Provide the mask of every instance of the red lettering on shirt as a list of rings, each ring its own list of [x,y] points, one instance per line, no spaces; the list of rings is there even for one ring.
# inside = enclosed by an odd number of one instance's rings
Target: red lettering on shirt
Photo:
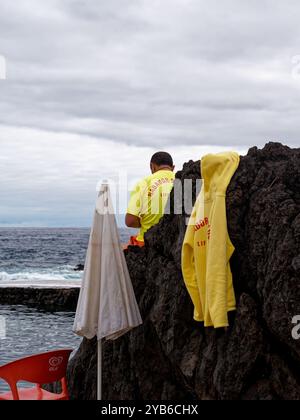
[[[209,225],[209,221],[208,217],[205,217],[205,218],[201,220],[195,225],[194,230],[197,231],[201,230],[203,227],[204,229],[204,227]]]

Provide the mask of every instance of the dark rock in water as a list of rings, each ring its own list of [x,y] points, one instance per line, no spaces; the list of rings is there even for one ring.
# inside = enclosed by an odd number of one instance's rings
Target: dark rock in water
[[[236,250],[231,262],[238,305],[236,313],[231,315],[230,327],[227,331],[208,329],[193,321],[193,307],[183,282],[180,265],[181,249],[185,231],[185,216],[167,215],[146,236],[146,249],[130,248],[126,256],[136,294],[144,321],[142,326],[113,343],[104,343],[103,380],[104,399],[136,399],[151,400],[174,399],[216,399],[220,400],[237,399],[251,400],[300,399],[300,340],[292,339],[293,317],[300,314],[300,149],[291,149],[276,143],[269,143],[262,151],[255,148],[250,149],[248,155],[241,158],[240,166],[229,187],[227,197],[228,224],[230,235]],[[72,396],[77,399],[96,399],[96,340],[85,340],[69,365],[69,377]],[[189,178],[196,180],[200,177],[200,163],[188,162],[176,177],[182,180]],[[175,202],[172,193],[171,202]]]
[[[84,265],[82,264],[78,264],[74,269],[75,272],[83,271],[84,269]]]
[[[24,305],[42,310],[54,312],[67,311],[76,311],[80,288],[42,288],[20,287],[0,287],[0,305]]]

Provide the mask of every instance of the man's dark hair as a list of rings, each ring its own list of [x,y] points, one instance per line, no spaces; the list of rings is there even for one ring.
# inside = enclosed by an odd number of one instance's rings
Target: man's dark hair
[[[165,152],[158,152],[154,154],[151,159],[151,163],[155,164],[159,166],[168,166],[173,167],[173,161],[172,157],[169,153]]]

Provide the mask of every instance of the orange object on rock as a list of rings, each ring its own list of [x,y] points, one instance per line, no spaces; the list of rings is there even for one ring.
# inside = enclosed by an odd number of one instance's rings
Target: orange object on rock
[[[127,250],[129,246],[137,246],[141,248],[145,246],[145,243],[141,241],[137,240],[137,236],[131,236],[129,242],[126,247]]]

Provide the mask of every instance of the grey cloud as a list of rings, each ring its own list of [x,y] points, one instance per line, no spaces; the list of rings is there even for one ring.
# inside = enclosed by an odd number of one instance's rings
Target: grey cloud
[[[42,133],[50,140],[59,136],[56,146],[56,152],[46,164],[56,166],[69,177],[58,192],[49,188],[53,182],[51,169],[38,165],[44,189],[51,191],[62,211],[66,197],[73,209],[78,205],[77,218],[87,211],[82,209],[84,200],[92,203],[94,191],[85,192],[93,183],[98,175],[96,162],[92,173],[83,176],[80,193],[83,201],[76,197],[76,190],[67,186],[82,162],[67,145],[67,139],[77,135],[77,141],[87,145],[94,141],[99,143],[98,153],[105,149],[105,160],[122,148],[126,156],[116,162],[130,168],[137,155],[151,152],[155,147],[175,150],[176,144],[190,150],[190,158],[194,158],[195,148],[200,145],[238,148],[243,150],[254,145],[261,146],[269,140],[277,140],[294,147],[299,146],[300,121],[299,117],[300,81],[292,78],[292,57],[300,54],[299,2],[295,0],[253,0],[247,3],[236,0],[112,0],[108,1],[88,0],[36,0],[18,1],[2,0],[0,4],[0,54],[6,56],[8,80],[0,82],[0,134],[1,156],[15,156],[6,139],[7,126],[13,131],[11,143],[17,147],[22,139],[27,159],[37,146],[27,137],[21,138],[27,129]],[[19,205],[14,197],[22,194],[22,189],[14,185],[12,172],[1,160],[3,169],[0,187],[1,197],[7,200],[5,209],[0,210],[0,220],[7,220],[7,214],[13,215],[13,204]],[[43,197],[44,205],[55,206],[30,180],[37,176],[37,172],[22,163],[22,153],[18,153],[18,169],[26,181],[22,184],[33,201],[27,200],[28,216],[37,197]],[[73,168],[65,169],[58,157],[67,150],[74,162]],[[114,143],[103,146],[105,139]],[[149,157],[143,156],[143,166]]]
[[[9,80],[1,85],[2,124],[26,125],[46,130],[86,134],[138,145],[167,144],[184,141],[187,145],[206,141],[215,144],[227,144],[236,137],[241,145],[263,144],[274,131],[284,141],[294,146],[298,143],[297,132],[300,123],[293,116],[299,98],[300,82],[292,80],[291,56],[299,52],[298,41],[300,33],[297,18],[300,7],[296,1],[255,1],[246,4],[235,0],[220,2],[169,0],[163,2],[135,1],[85,2],[77,0],[45,1],[34,12],[37,1],[31,0],[33,13],[29,13],[30,7],[19,10],[16,4],[4,0],[1,5],[3,9],[0,19],[0,52],[7,54]],[[92,128],[80,127],[80,122],[88,118],[98,121]],[[266,80],[261,80],[259,72],[267,72]],[[280,73],[276,80],[272,80],[272,74]],[[281,111],[283,119],[277,119]],[[288,120],[292,125],[284,124]]]

